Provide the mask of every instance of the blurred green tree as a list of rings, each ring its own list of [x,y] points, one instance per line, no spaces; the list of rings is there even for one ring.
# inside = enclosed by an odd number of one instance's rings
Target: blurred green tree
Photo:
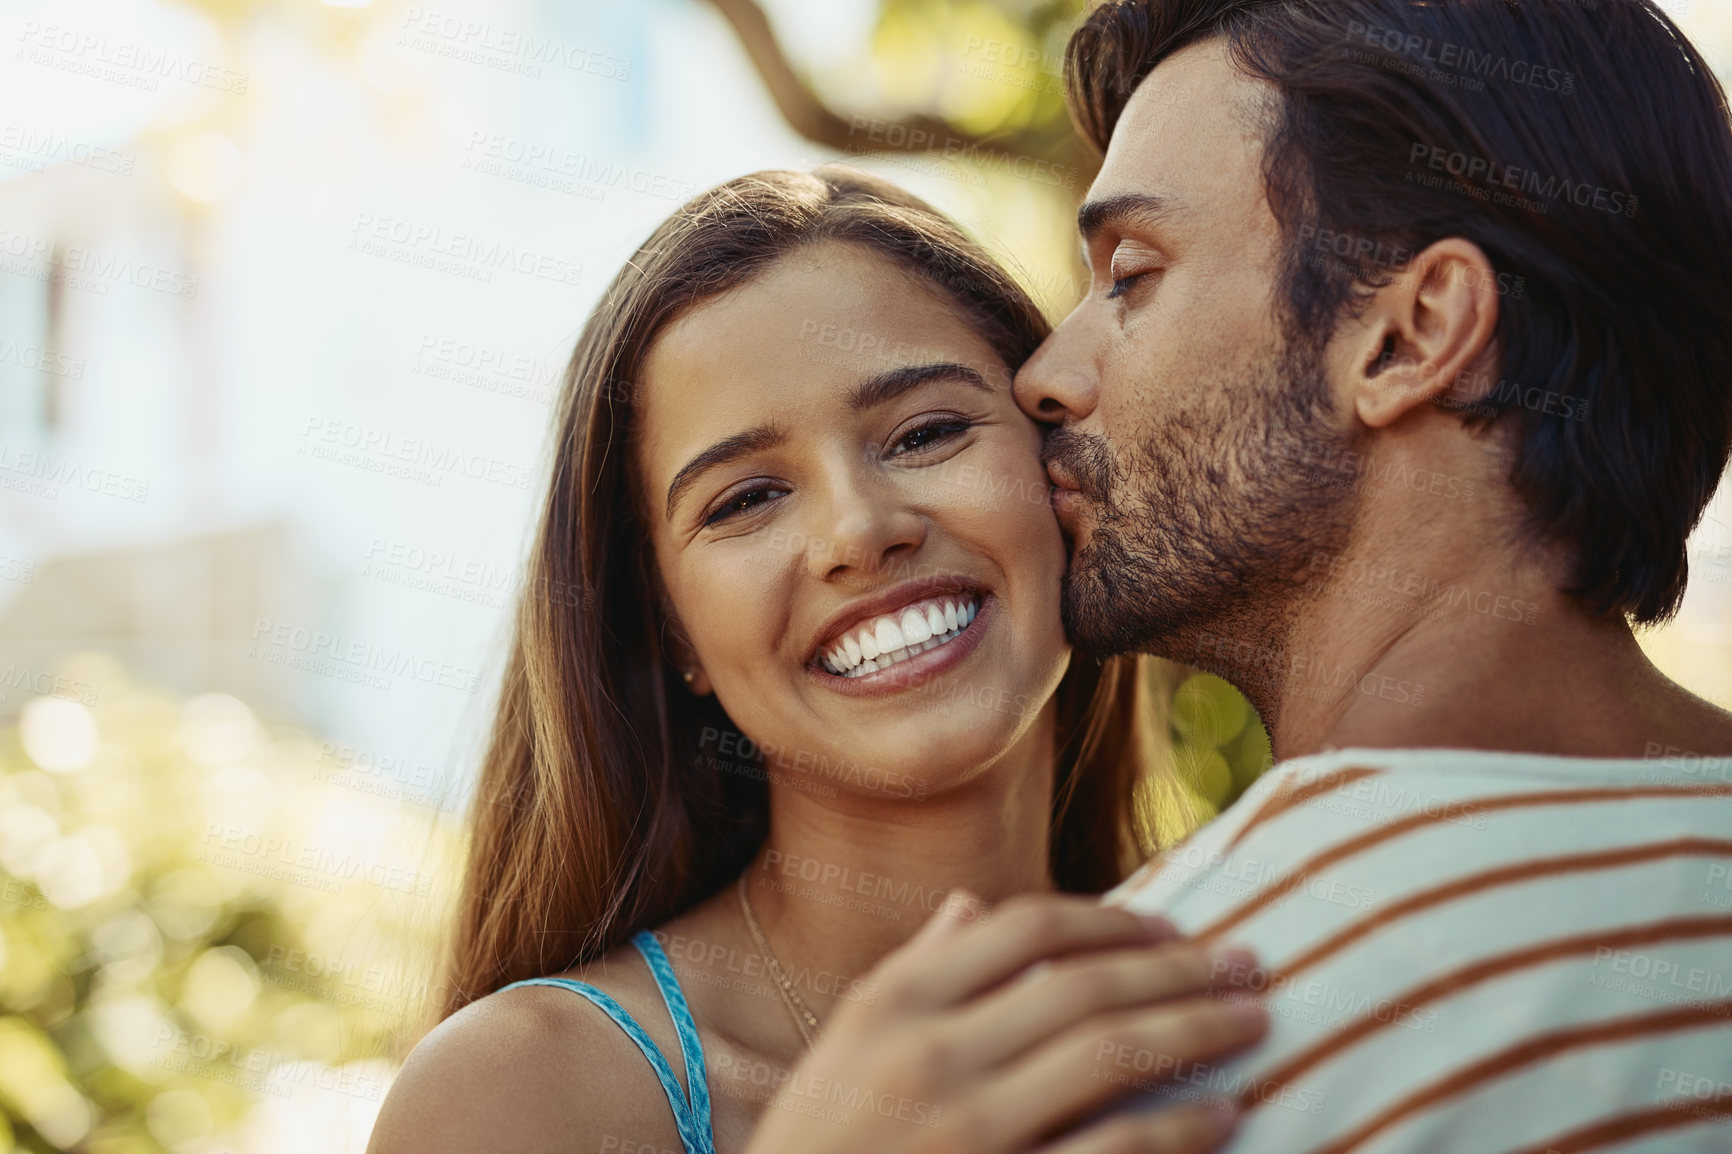
[[[86,655],[63,664],[57,675],[75,694],[30,699],[15,723],[0,729],[0,1151],[179,1154],[238,1149],[330,1148],[342,1135],[363,1137],[393,1071],[397,1043],[436,997],[420,959],[434,958],[446,884],[457,860],[454,799],[406,790],[376,769],[351,763],[295,728],[265,723],[234,697],[207,695],[182,702],[131,684],[113,660]]]

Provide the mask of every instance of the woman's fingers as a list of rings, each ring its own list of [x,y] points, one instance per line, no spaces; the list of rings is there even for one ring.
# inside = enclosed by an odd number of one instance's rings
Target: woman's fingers
[[[1267,1028],[1267,1015],[1259,1003],[1195,997],[1150,1010],[1104,1015],[1081,1023],[1016,1062],[981,1088],[965,1107],[972,1122],[990,1128],[989,1140],[981,1144],[987,1149],[1013,1149],[1079,1121],[1117,1099],[1142,1093],[1177,1075],[1189,1075],[1199,1062],[1219,1060],[1261,1039]]]
[[[920,1013],[947,1008],[992,988],[1035,963],[1083,951],[1148,945],[1177,936],[1170,924],[1122,910],[1102,907],[1092,898],[1040,895],[1011,899],[995,907],[979,924],[960,926],[943,933],[924,933],[882,962],[876,974],[880,987],[897,1011]]]
[[[1218,1149],[1235,1128],[1236,1119],[1231,1110],[1194,1106],[1185,1106],[1149,1113],[1121,1115],[1078,1131],[1054,1144],[1040,1147],[1040,1154],[1205,1154]]]
[[[1186,942],[1175,942],[1151,948],[1111,950],[1044,963],[953,1012],[950,1027],[964,1056],[975,1070],[995,1066],[1077,1023],[1110,1012],[1143,1007],[1229,985],[1235,977],[1251,973],[1255,960],[1246,950],[1211,950]]]

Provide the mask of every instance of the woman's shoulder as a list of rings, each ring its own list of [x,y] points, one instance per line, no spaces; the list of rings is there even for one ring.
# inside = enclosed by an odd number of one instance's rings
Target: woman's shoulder
[[[653,1069],[628,1035],[598,1007],[569,989],[535,984],[497,991],[471,1003],[441,1022],[413,1049],[388,1094],[368,1148],[370,1154],[467,1154],[479,1148],[506,1154],[539,1154],[595,1146],[622,1149],[680,1149],[680,1142],[667,1099]],[[594,964],[556,976],[592,985],[616,1001],[659,1042],[663,1031],[650,1017],[645,996],[660,999],[642,963],[631,966],[619,950]]]

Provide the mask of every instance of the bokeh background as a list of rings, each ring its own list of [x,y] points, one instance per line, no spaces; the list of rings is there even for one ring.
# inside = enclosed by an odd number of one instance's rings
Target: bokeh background
[[[1094,171],[1062,110],[1061,49],[1082,5],[1072,0],[433,0],[8,0],[0,5],[0,761],[0,1151],[247,1152],[360,1150],[428,994],[442,914],[461,865],[461,812],[486,726],[534,512],[556,379],[588,307],[640,238],[692,192],[745,171],[846,159],[904,182],[965,222],[1059,317],[1081,292],[1070,218]],[[1266,764],[1267,739],[1241,698],[1217,680],[1172,670],[1170,772],[1148,783],[1143,814],[1150,843],[1170,841],[1232,801]],[[1704,696],[1732,706],[1732,512],[1720,497],[1693,543],[1695,582],[1682,615],[1643,640],[1662,667]],[[1732,0],[1665,3],[1726,76],[1732,73]]]

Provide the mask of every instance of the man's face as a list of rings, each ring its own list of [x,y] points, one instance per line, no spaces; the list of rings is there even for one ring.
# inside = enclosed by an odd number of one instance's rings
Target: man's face
[[[1210,667],[1207,648],[1251,627],[1277,629],[1294,600],[1300,571],[1316,550],[1338,551],[1353,513],[1351,493],[1327,483],[1328,471],[1304,466],[1343,441],[1328,404],[1320,341],[1287,339],[1277,278],[1282,239],[1266,199],[1261,168],[1267,124],[1276,113],[1274,88],[1236,72],[1221,41],[1208,41],[1173,55],[1142,81],[1119,121],[1080,220],[1091,281],[1089,294],[1024,367],[1016,380],[1017,401],[1036,419],[1061,422],[1046,446],[1056,511],[1073,547],[1063,604],[1066,628],[1079,648],[1095,654],[1152,652]]]

